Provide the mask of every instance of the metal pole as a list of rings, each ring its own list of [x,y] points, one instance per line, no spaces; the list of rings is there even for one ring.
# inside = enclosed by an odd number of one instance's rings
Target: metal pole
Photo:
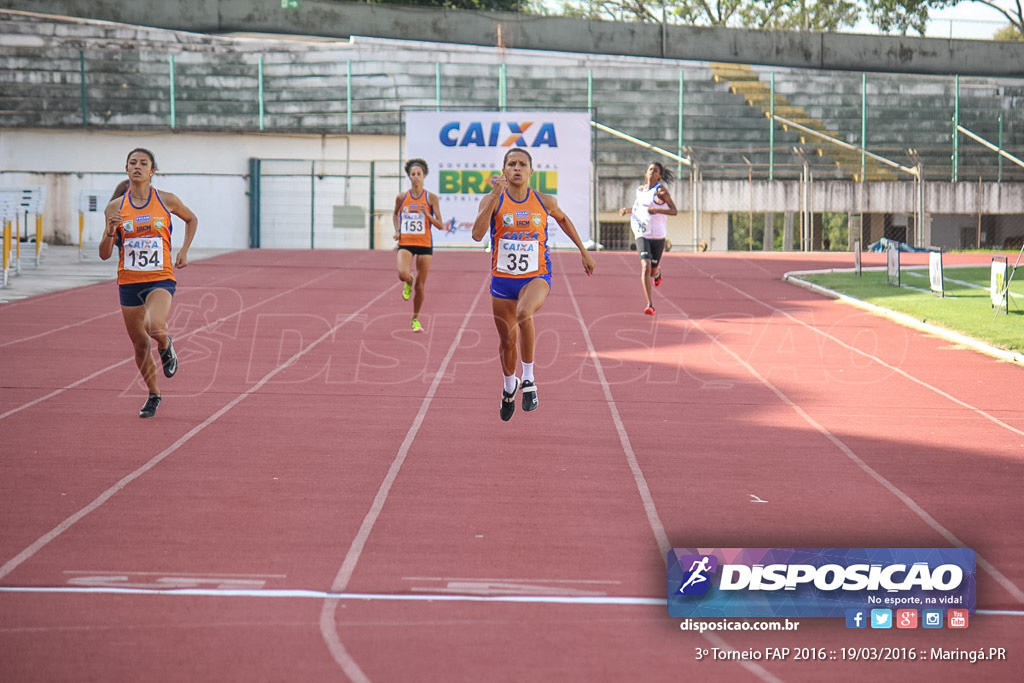
[[[665,0],[662,0],[661,8],[662,10],[661,35],[661,58],[666,58],[667,54],[667,22],[666,5]]]
[[[694,166],[695,162],[690,158],[681,156],[645,142],[639,139],[599,123],[595,121],[591,121],[591,126],[597,129],[619,138],[624,139],[643,148],[648,149],[665,156],[673,159],[687,166]]]
[[[919,173],[917,179],[918,192],[917,205],[919,232],[919,246],[925,246],[924,221],[924,185],[923,164],[918,163],[918,169]]]
[[[347,60],[346,101],[347,132],[351,132],[353,127],[352,104],[352,65],[351,60]]]
[[[86,75],[84,55],[84,51],[80,51],[80,71],[82,123],[83,127],[87,127],[88,123],[87,90],[86,85]]]
[[[1003,114],[1001,111],[998,116],[998,138],[997,142],[1000,149],[1001,150],[1003,146]],[[1003,159],[1001,154],[997,158],[998,163],[997,182],[1001,182],[1002,180]]]
[[[370,161],[369,197],[369,249],[372,250],[375,248],[375,166],[376,161]]]
[[[982,213],[982,179],[979,174],[977,189],[976,201],[977,219],[977,248],[981,249],[981,235]]]
[[[958,156],[958,138],[959,116],[959,76],[955,75],[955,95],[952,140],[952,182],[958,182],[959,159]]]
[[[250,174],[249,183],[250,222],[249,231],[249,247],[256,249],[260,248],[260,205],[261,201],[260,197],[261,187],[261,159],[251,158],[249,165]]]
[[[596,190],[599,186],[599,174],[597,160],[596,130],[591,127],[591,151],[592,155],[591,162],[592,175],[591,192],[591,232],[595,251],[599,250],[601,235],[601,225],[598,217],[597,202],[597,192]]]
[[[699,201],[699,170],[697,164],[693,164],[691,172],[691,200],[694,236],[694,251],[700,251],[700,223],[699,216],[700,212]]]
[[[677,137],[678,142],[677,147],[677,154],[681,157],[683,153],[684,141],[684,72],[680,69],[679,80],[678,124]],[[681,174],[682,168],[682,163],[677,161],[676,177],[678,178]]]
[[[809,165],[805,157],[803,164],[803,191],[801,217],[801,251],[808,251],[809,237],[808,237],[810,230],[808,214],[809,190]]]
[[[587,110],[593,119],[594,118],[593,107],[593,73],[592,69],[588,69],[587,82]]]
[[[310,179],[311,183],[310,194],[310,248],[315,250],[315,161],[311,161]]]
[[[435,65],[435,111],[441,111],[441,104],[442,100],[441,93],[441,66],[439,61]],[[372,167],[371,172],[372,174]]]
[[[169,89],[170,103],[170,124],[171,128],[176,128],[176,122],[175,91],[174,64],[174,57],[173,54],[169,56],[169,75],[170,85]]]
[[[749,205],[748,208],[748,251],[752,251],[753,221],[753,197],[752,174],[752,168],[748,168]]]
[[[861,148],[865,150],[867,146],[866,133],[866,74],[862,73],[861,122]],[[861,155],[861,181],[865,181],[866,171],[866,156],[862,150]]]
[[[265,129],[265,121],[264,117],[265,113],[264,106],[264,67],[263,56],[261,55],[258,59],[258,123],[260,131]]]
[[[503,63],[500,65],[499,78],[499,106],[501,111],[506,111],[507,103],[507,65]]]
[[[874,159],[904,172],[910,175],[915,175],[917,171],[915,168],[905,166],[869,151],[846,142],[814,130],[803,125],[779,116],[774,116],[774,118],[785,126],[794,128],[813,136],[827,141],[842,148],[854,151],[859,151]]]
[[[774,180],[774,137],[775,115],[775,74],[772,72],[770,82],[770,100],[769,107],[770,111],[769,128],[769,162],[768,181]]]
[[[35,255],[35,264],[37,268],[40,266],[42,245],[43,241],[43,214],[36,212]]]
[[[753,197],[752,174],[752,166],[749,160],[744,156],[742,157],[748,166],[748,251],[752,251],[752,239],[753,229],[752,225],[753,221]]]
[[[1019,166],[1024,167],[1024,161],[1002,149],[1001,146],[996,146],[972,132],[968,129],[958,125],[957,130],[969,137],[988,149],[997,153],[1001,158],[1005,157]]]

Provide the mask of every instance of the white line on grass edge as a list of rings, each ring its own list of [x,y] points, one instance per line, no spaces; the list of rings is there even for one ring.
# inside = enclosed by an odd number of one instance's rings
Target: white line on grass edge
[[[812,274],[828,274],[836,272],[847,272],[841,269],[831,269],[827,270],[791,271],[781,276],[784,281],[803,287],[809,290],[892,320],[898,323],[970,348],[998,359],[1024,365],[1024,354],[999,348],[960,333],[921,321],[909,315],[891,310],[841,293],[805,280],[801,277]]]

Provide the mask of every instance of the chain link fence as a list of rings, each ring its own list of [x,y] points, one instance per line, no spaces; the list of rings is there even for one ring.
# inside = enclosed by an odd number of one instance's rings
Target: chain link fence
[[[356,249],[391,248],[394,244],[391,218],[396,195],[400,192],[402,179],[399,161],[261,160],[253,161],[252,186],[253,208],[250,246],[265,248],[322,249]]]

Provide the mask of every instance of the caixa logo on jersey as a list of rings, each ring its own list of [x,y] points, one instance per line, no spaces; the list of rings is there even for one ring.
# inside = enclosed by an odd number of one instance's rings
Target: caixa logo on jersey
[[[710,549],[679,548],[669,551],[667,567],[668,611],[673,617],[844,617],[847,609],[894,608],[955,608],[975,611],[976,572],[974,550],[959,548],[718,548]]]
[[[532,122],[493,121],[489,122],[471,122],[451,121],[440,127],[439,140],[446,147],[545,147],[558,148],[555,125],[551,122],[538,123]]]

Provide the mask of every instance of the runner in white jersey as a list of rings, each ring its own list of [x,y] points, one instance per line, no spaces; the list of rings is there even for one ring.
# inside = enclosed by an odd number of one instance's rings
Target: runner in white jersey
[[[635,201],[632,208],[620,208],[620,215],[630,215],[630,221],[641,263],[641,279],[647,303],[643,313],[647,315],[655,315],[652,296],[652,279],[654,286],[660,286],[662,278],[660,260],[665,248],[667,233],[667,216],[677,215],[677,210],[663,183],[672,179],[672,173],[659,162],[653,162],[646,168],[644,184],[637,188]]]

